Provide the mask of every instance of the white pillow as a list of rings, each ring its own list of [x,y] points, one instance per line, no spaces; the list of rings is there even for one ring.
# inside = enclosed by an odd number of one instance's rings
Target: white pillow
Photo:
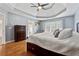
[[[68,38],[72,36],[72,28],[68,28],[63,30],[59,33],[58,39],[59,38],[60,39],[64,39]]]

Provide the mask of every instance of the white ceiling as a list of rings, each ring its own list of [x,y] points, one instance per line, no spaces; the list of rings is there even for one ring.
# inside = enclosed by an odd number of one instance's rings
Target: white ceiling
[[[29,3],[24,3],[26,4],[15,4],[14,7],[27,13],[33,16],[36,16],[40,18],[45,18],[54,17],[52,16],[56,15],[65,9],[65,6],[64,5],[60,3],[56,3],[53,7],[47,10],[40,9],[42,10],[37,11],[37,8],[33,7],[29,7],[33,5]],[[51,5],[50,3],[49,6]]]
[[[5,4],[0,4],[0,8],[1,8],[10,12],[11,11],[15,9],[17,9],[22,12],[23,12],[31,17],[37,19],[35,18],[37,15],[38,19],[42,20],[40,19],[49,19],[57,17],[68,16],[69,15],[73,15],[79,7],[79,4],[77,3],[55,3],[55,4],[51,9],[45,10],[41,10],[38,12],[37,13],[37,9],[29,6],[31,6],[31,4],[29,3],[9,3]],[[65,9],[66,7],[66,11],[61,13],[60,12]],[[51,5],[50,3],[49,6]],[[59,15],[59,13],[60,13],[60,14]],[[56,17],[53,17],[54,16]]]

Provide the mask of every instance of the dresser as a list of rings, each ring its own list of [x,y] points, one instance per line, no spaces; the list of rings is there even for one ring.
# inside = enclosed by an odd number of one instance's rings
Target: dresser
[[[26,39],[26,26],[24,25],[14,25],[14,38],[15,42],[21,41]]]

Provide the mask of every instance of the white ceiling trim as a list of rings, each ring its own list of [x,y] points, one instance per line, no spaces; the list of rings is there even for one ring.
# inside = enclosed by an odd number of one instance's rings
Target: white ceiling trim
[[[35,18],[50,18],[55,17],[60,14],[66,11],[66,8],[65,8],[58,13],[54,15],[50,16],[37,16],[36,14],[36,16],[26,12],[21,10],[17,8],[14,9],[17,9],[19,11],[23,12],[23,13]]]
[[[29,19],[33,19],[33,20],[47,20],[47,19],[50,20],[50,19],[59,18],[59,17],[65,17],[66,16],[74,15],[75,14],[74,11],[77,12],[75,11],[79,7],[78,3],[77,5],[76,4],[75,5],[73,4],[73,5],[66,4],[67,6],[71,6],[67,8],[67,11],[64,12],[59,15],[55,17],[50,17],[50,18],[42,18],[42,17],[39,17],[38,16],[37,17],[28,13],[24,11],[14,7],[14,6],[11,7],[11,5],[7,7],[7,5],[9,5],[9,4],[3,5],[6,6],[6,8],[1,7],[2,5],[0,6],[0,9],[2,9],[9,12],[10,12],[20,15],[22,14],[22,16],[24,16],[24,17],[28,17]],[[72,8],[70,9],[70,7],[72,7]],[[6,8],[8,8],[7,10]],[[74,9],[73,11],[72,9]],[[70,10],[69,12],[68,10]],[[70,11],[72,11],[72,13]],[[69,15],[68,13],[70,13]],[[8,9],[10,9],[8,10]],[[16,11],[16,10],[18,10]],[[73,7],[74,6],[74,7]],[[9,7],[10,7],[10,8]],[[69,8],[69,9],[68,8]],[[19,12],[19,13],[18,13]]]
[[[45,10],[45,13],[44,10],[43,11],[39,11],[39,12],[36,11],[36,12],[33,12],[32,14],[31,13],[29,13],[29,11],[26,12],[26,11],[19,7],[16,7],[16,5],[14,6],[14,8],[32,17],[35,17],[35,18],[51,18],[51,17],[54,17],[64,12],[64,11],[66,11],[66,8],[64,6],[60,5],[60,6],[62,6],[61,9],[58,10],[56,9],[57,11],[54,10],[51,10],[51,11],[47,10],[48,12],[46,12],[46,10]],[[31,12],[34,11],[32,10]],[[55,13],[53,13],[55,11]],[[59,7],[57,4],[58,7]],[[43,13],[40,12],[43,12]],[[26,5],[26,6],[28,6]],[[27,8],[27,9],[29,9]],[[37,13],[35,14],[35,13]],[[30,7],[30,6],[29,6]],[[54,7],[55,7],[55,6]],[[34,9],[35,10],[35,9]],[[34,13],[34,14],[33,14]],[[41,13],[41,14],[40,13]],[[43,14],[44,13],[44,14]]]
[[[56,17],[56,16],[61,14],[62,13],[66,11],[66,8],[65,8],[58,13],[54,15],[48,16],[36,16],[36,18],[47,18]]]

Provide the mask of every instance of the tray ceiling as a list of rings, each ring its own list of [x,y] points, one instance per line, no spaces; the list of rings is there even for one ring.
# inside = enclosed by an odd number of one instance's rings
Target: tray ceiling
[[[49,19],[59,18],[59,17],[71,16],[71,15],[75,15],[75,14],[78,10],[79,9],[79,3],[55,3],[55,5],[51,8],[47,10],[40,10],[38,13],[36,8],[29,7],[31,6],[31,3],[2,3],[0,4],[0,9],[4,10],[5,12],[10,12],[15,14],[17,14],[22,16],[25,16],[26,17],[27,16],[28,18],[30,18],[30,19],[34,19],[34,20],[49,20]],[[51,4],[48,5],[48,6],[46,6],[46,7],[50,6]],[[64,11],[65,9],[66,11]],[[64,12],[63,11],[64,11]]]
[[[33,7],[30,7],[33,5],[30,3],[19,3],[17,4],[13,4],[13,7],[27,13],[28,15],[39,18],[47,18],[54,17],[62,13],[66,10],[66,8],[63,4],[59,3],[55,3],[53,7],[49,9],[45,10],[41,9],[40,11],[37,11],[37,8]],[[53,4],[51,2],[49,5],[45,6],[45,8],[49,7]],[[35,5],[37,5],[36,3]]]

